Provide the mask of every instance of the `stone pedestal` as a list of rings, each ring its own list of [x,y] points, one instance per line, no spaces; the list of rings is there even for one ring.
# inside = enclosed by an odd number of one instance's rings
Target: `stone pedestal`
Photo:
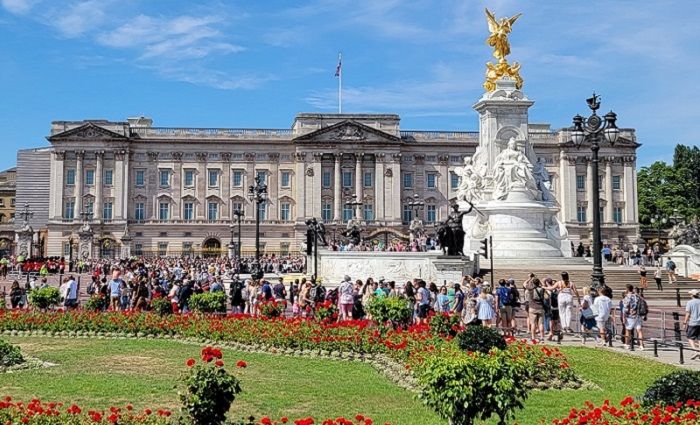
[[[79,231],[79,245],[78,252],[79,258],[84,260],[88,260],[93,258],[93,238],[94,234],[90,228],[84,228]]]
[[[700,249],[690,245],[677,245],[669,252],[663,255],[663,265],[665,266],[670,257],[676,265],[676,273],[682,276],[689,277],[700,278]]]
[[[432,261],[436,271],[436,277],[435,281],[437,285],[448,284],[461,283],[463,276],[469,275],[470,277],[474,272],[475,266],[474,262],[465,257],[459,256],[439,256]]]
[[[17,237],[17,242],[16,246],[15,255],[20,256],[20,255],[26,258],[32,257],[33,236],[34,232],[30,226],[26,225],[21,229],[16,231]]]
[[[121,241],[121,252],[120,254],[123,259],[127,259],[131,257],[131,243],[133,239],[134,238],[122,236]]]

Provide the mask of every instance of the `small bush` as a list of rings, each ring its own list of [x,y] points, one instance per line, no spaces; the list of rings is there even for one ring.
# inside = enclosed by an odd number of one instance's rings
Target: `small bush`
[[[6,342],[7,341],[0,340],[0,366],[5,367],[13,366],[24,362],[24,359],[18,347],[12,345]]]
[[[406,326],[410,324],[412,318],[413,312],[407,300],[402,298],[394,297],[378,297],[371,300],[367,307],[367,311],[379,325],[385,325],[389,324],[394,328],[401,326]]]
[[[195,294],[190,297],[188,305],[191,310],[202,313],[225,313],[226,309],[227,295],[223,292],[207,292],[199,294]]]
[[[459,348],[468,352],[474,352],[489,353],[494,347],[502,350],[506,349],[507,344],[503,336],[496,329],[479,326],[467,326],[462,332],[458,333],[456,338]]]
[[[202,361],[198,364],[194,359],[189,359],[186,364],[191,368],[184,380],[186,392],[180,394],[183,412],[189,417],[193,425],[217,425],[223,423],[229,409],[237,394],[241,392],[240,384],[237,378],[227,372],[224,367],[221,350],[206,346],[202,351],[201,356]]]
[[[153,312],[161,316],[165,316],[173,313],[172,303],[169,299],[164,297],[154,298],[151,302],[151,307]]]
[[[84,303],[83,310],[96,312],[101,311],[106,307],[106,299],[101,295],[97,294],[92,296]]]
[[[337,320],[339,312],[336,304],[329,300],[324,301],[324,302],[317,305],[315,313],[316,318],[321,321],[333,321]]]
[[[29,294],[29,301],[32,305],[41,310],[45,310],[51,307],[58,305],[60,302],[60,293],[58,288],[52,287],[45,287],[32,290]]]
[[[438,313],[431,317],[429,324],[432,334],[440,336],[456,336],[460,329],[460,316],[456,314],[442,313]]]
[[[264,302],[260,302],[258,305],[258,311],[261,316],[268,318],[274,318],[282,316],[285,308],[283,303],[279,303],[274,300]]]
[[[672,405],[679,401],[684,403],[688,400],[698,398],[700,394],[700,372],[696,371],[683,370],[666,375],[658,379],[648,387],[642,398],[643,404],[648,407],[660,404]]]

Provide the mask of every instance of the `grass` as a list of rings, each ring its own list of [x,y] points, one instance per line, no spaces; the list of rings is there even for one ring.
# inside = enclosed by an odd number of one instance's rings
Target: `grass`
[[[186,368],[184,361],[190,357],[197,357],[201,348],[172,341],[152,340],[66,339],[31,337],[6,337],[9,342],[20,345],[22,352],[59,365],[54,367],[11,374],[0,375],[0,395],[11,395],[17,399],[28,400],[35,397],[48,401],[74,402],[87,407],[104,407],[132,403],[138,408],[177,408],[178,377]],[[248,368],[235,370],[244,391],[234,403],[233,416],[261,415],[298,417],[312,415],[317,418],[352,416],[358,413],[370,416],[378,423],[390,422],[395,425],[429,425],[446,423],[415,399],[412,394],[395,386],[366,364],[235,352],[224,349],[224,359],[231,365],[241,358],[248,362]],[[598,385],[601,390],[552,390],[531,392],[523,410],[518,412],[515,420],[520,424],[538,424],[542,418],[551,423],[552,418],[566,416],[571,407],[580,407],[587,399],[598,404],[609,398],[615,404],[628,395],[640,395],[653,380],[672,371],[673,367],[627,355],[586,348],[562,347],[575,371],[584,378]]]

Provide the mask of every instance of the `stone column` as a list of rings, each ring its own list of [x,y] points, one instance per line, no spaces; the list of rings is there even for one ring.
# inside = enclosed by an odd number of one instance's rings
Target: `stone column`
[[[130,201],[129,203],[130,185],[130,159],[131,153],[127,150],[124,151],[123,174],[122,203],[122,208],[117,211],[117,218],[120,219],[127,220],[129,216],[129,209]]]
[[[83,212],[83,205],[84,175],[83,164],[85,153],[86,152],[81,150],[75,152],[77,160],[76,164],[75,187],[75,208],[74,217],[79,217],[79,214]]]
[[[592,168],[592,162],[590,158],[587,158],[587,176],[586,189],[587,211],[587,222],[592,224],[593,218],[593,202],[592,202],[594,194],[593,191],[593,179],[598,177],[593,175]]]
[[[384,166],[385,154],[379,153],[375,155],[375,220],[386,220],[385,201],[384,191],[385,189]]]
[[[231,166],[230,162],[232,153],[224,152],[221,153],[222,165],[222,174],[220,184],[222,198],[224,202],[220,216],[221,219],[233,219],[233,214],[231,196],[231,189],[232,181]]]
[[[441,171],[440,181],[438,187],[440,187],[443,195],[445,199],[445,204],[447,208],[445,212],[446,215],[449,214],[450,190],[450,184],[449,159],[449,155],[440,155],[438,159]],[[421,220],[425,221],[427,214],[425,207],[424,207],[423,211],[417,214],[421,214]]]
[[[390,182],[390,191],[387,200],[387,204],[392,206],[391,209],[391,217],[394,222],[401,223],[402,219],[401,172],[401,153],[392,154],[392,163],[389,169],[385,171],[385,177],[388,177]]]
[[[103,173],[104,151],[98,151],[95,153],[96,159],[95,182],[95,201],[93,211],[94,216],[97,221],[102,220],[103,216]]]
[[[341,183],[342,176],[341,171],[341,164],[343,153],[339,152],[335,154],[334,167],[334,189],[333,193],[334,199],[334,208],[333,221],[342,221],[342,205],[343,201]]]
[[[172,152],[173,164],[173,197],[176,201],[180,201],[182,198],[182,188],[184,184],[182,161],[184,154],[183,152]],[[173,211],[171,211],[171,217],[175,220],[181,220],[182,208],[173,208]]]
[[[125,192],[127,192],[127,187],[125,187],[125,176],[124,163],[128,155],[127,150],[119,150],[114,152],[114,167],[113,178],[116,183],[114,186],[114,194],[113,217],[115,219],[120,219],[129,215],[125,216],[123,213],[127,203],[125,200]],[[153,153],[149,153],[149,160],[154,161],[158,157]],[[154,208],[152,208],[153,214],[156,214],[157,205],[154,204]],[[155,196],[155,193],[149,190],[149,195]]]
[[[561,151],[559,161],[559,175],[560,173],[558,196],[560,204],[560,217],[562,222],[565,223],[569,220],[569,210],[571,206],[568,200],[568,192],[569,188],[568,185],[570,177],[569,175],[568,158],[563,151]]]
[[[306,203],[306,173],[304,167],[304,162],[306,154],[297,152],[294,156],[295,165],[296,169],[295,174],[295,189],[296,195],[295,195],[297,206],[296,212],[297,218],[297,223],[303,223],[307,216]]]
[[[204,220],[208,217],[207,192],[208,185],[207,152],[196,152],[195,154],[197,161],[197,175],[195,187],[195,196],[197,199],[200,207],[196,209],[196,219]]]
[[[634,188],[635,187],[634,174],[632,166],[633,162],[627,157],[622,157],[623,165],[623,180],[622,184],[624,189],[625,213],[623,219],[623,223],[635,223],[636,196]]]
[[[270,200],[268,214],[268,219],[276,220],[279,219],[278,210],[279,212],[279,153],[269,153],[268,157],[270,164],[270,175],[268,183],[268,192]]]
[[[245,153],[244,157],[246,161],[246,182],[247,184],[244,188],[244,196],[247,200],[248,186],[254,186],[255,184],[256,171],[255,170],[255,153]],[[256,206],[254,202],[250,203],[250,201],[247,205],[246,212],[245,216],[250,219],[255,220],[256,216]]]
[[[312,216],[321,219],[322,200],[321,196],[322,192],[322,163],[323,153],[313,153],[313,160],[310,177],[312,182],[312,188],[310,196],[312,200],[311,210],[312,212]]]
[[[363,153],[355,153],[356,160],[355,183],[355,194],[358,202],[363,200],[363,186],[362,163]],[[356,214],[357,218],[363,219],[360,209],[362,207],[357,207]]]
[[[159,182],[159,172],[157,159],[158,157],[158,152],[148,152],[148,165],[146,186],[147,190],[146,191],[151,207],[150,211],[151,211],[150,219],[155,220],[159,218],[159,214],[158,195],[160,183]],[[115,165],[116,170],[119,164]]]
[[[607,156],[605,166],[605,196],[606,200],[605,215],[605,222],[610,223],[614,223],[613,216],[613,193],[612,182],[613,178],[612,173],[612,166],[613,158]]]
[[[53,151],[53,159],[51,163],[51,193],[50,197],[51,201],[49,214],[49,218],[59,220],[62,218],[63,214],[64,184],[64,172],[65,151]]]

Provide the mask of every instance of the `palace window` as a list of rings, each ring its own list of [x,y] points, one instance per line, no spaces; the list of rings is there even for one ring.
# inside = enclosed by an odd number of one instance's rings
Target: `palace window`
[[[576,178],[576,186],[577,190],[585,190],[585,175],[577,175]]]
[[[364,204],[363,207],[363,217],[365,221],[370,221],[374,220],[374,213],[373,204]]]
[[[280,205],[280,220],[285,221],[290,221],[291,215],[291,207],[290,203],[286,202],[282,202]]]
[[[86,200],[85,207],[85,211],[92,216],[94,213],[94,201],[90,199],[91,200]]]
[[[66,185],[71,186],[75,185],[75,170],[73,169],[69,169],[67,170],[66,171]]]
[[[218,187],[219,174],[218,170],[209,170],[208,173],[208,184],[210,188],[213,188]]]
[[[242,187],[243,185],[243,172],[240,170],[234,170],[232,174],[232,185],[235,187]]]
[[[267,214],[267,204],[265,203],[260,203],[262,204],[257,204],[257,208],[259,220],[262,221],[266,220]]]
[[[138,256],[142,256],[143,254],[143,247],[142,243],[135,243],[134,246],[134,255]]]
[[[343,171],[342,175],[342,179],[343,187],[345,188],[349,188],[353,186],[353,175],[352,171]]]
[[[622,208],[618,206],[619,207],[614,207],[613,212],[613,221],[618,224],[621,224],[622,222]]]
[[[170,186],[170,170],[160,170],[159,173],[159,184],[161,188],[166,188]]]
[[[140,221],[144,220],[145,218],[145,204],[142,202],[137,202],[135,205],[134,216],[135,220]]]
[[[323,204],[322,211],[322,220],[324,221],[328,221],[332,220],[332,205],[327,202]]]
[[[450,185],[451,189],[457,189],[459,186],[459,176],[454,172],[450,172]]]
[[[586,211],[586,207],[581,205],[580,204],[577,208],[577,218],[579,223],[585,223],[587,222]]]
[[[192,202],[185,202],[183,205],[183,219],[187,221],[193,220],[194,218],[194,203]]]
[[[616,175],[612,176],[612,190],[616,191],[620,191],[621,189],[621,176],[619,175]]]
[[[168,243],[166,242],[159,242],[158,245],[158,254],[160,257],[164,257],[167,256]]]
[[[322,182],[323,188],[327,188],[326,189],[331,187],[331,172],[329,171],[324,171],[322,175]]]
[[[408,205],[403,205],[403,212],[402,217],[404,224],[409,224],[412,220],[413,212],[410,206]]]
[[[210,221],[214,221],[218,219],[218,203],[214,202],[209,202],[208,205],[208,220]]]
[[[427,188],[432,189],[436,188],[437,182],[437,174],[435,173],[428,173],[426,179],[426,184]]]
[[[267,172],[264,170],[258,170],[256,173],[256,175],[259,179],[261,184],[267,184]]]
[[[89,169],[85,171],[85,185],[90,186],[94,185],[95,171],[91,169]]]
[[[413,188],[413,174],[406,171],[403,175],[403,185],[404,189],[409,189]]]
[[[363,175],[363,185],[364,187],[369,188],[373,186],[373,173],[369,171],[365,171]]]
[[[351,206],[344,205],[343,210],[343,221],[349,221],[353,216],[353,210]]]
[[[135,173],[135,186],[137,187],[141,187],[145,186],[145,170],[136,170]]]
[[[67,219],[74,219],[75,209],[75,201],[72,199],[64,201],[64,218]]]
[[[426,222],[433,223],[437,221],[437,213],[436,206],[434,205],[427,205],[426,208]]]
[[[182,254],[186,256],[190,256],[193,255],[193,243],[191,242],[183,242],[182,245]]]
[[[159,220],[164,221],[169,220],[170,216],[170,211],[169,206],[170,206],[168,202],[160,202],[159,205]]]
[[[103,219],[106,220],[111,220],[113,211],[112,212],[113,206],[112,202],[105,202],[103,205]]]
[[[109,169],[108,169],[104,171],[104,185],[107,186],[112,186],[113,184],[113,170]]]
[[[283,188],[290,188],[291,186],[291,175],[290,171],[282,171],[280,177],[280,186]]]
[[[187,187],[194,187],[195,170],[185,170],[184,177],[184,186]]]
[[[239,211],[244,212],[243,205],[243,204],[239,202],[235,202],[231,204],[232,212],[232,213],[235,211]],[[241,218],[242,219],[244,218],[244,214]]]

